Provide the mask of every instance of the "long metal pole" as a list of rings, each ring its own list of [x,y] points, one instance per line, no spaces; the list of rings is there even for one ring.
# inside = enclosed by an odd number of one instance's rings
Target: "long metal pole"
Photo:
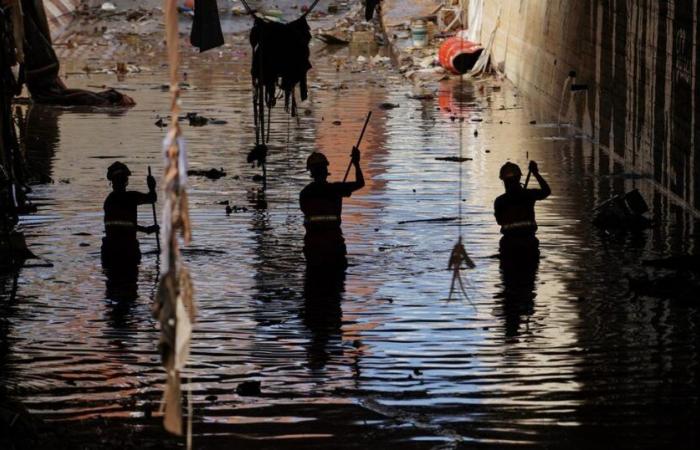
[[[152,203],[152,211],[154,223],[157,227],[158,223],[157,218],[156,207],[155,203],[156,202]],[[156,240],[158,253],[162,252],[161,251],[160,242],[159,231],[157,228],[156,233]],[[152,177],[151,170],[151,166],[148,166],[148,175]]]
[[[371,109],[368,113],[365,121],[360,135],[356,145],[355,147],[359,149],[360,144],[362,140],[369,121],[372,113]],[[350,169],[352,165],[352,160],[351,160],[346,170],[343,180],[343,182],[345,182],[348,176]]]

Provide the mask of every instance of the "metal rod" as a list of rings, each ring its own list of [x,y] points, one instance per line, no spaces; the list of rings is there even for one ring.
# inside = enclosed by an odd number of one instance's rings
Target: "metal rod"
[[[355,148],[359,148],[369,121],[372,113],[371,109],[368,113],[365,121],[360,135],[356,145]],[[346,170],[343,180],[343,182],[345,182],[348,176],[350,169],[352,165],[352,158]]]
[[[155,203],[156,202],[152,203],[152,209],[154,225],[158,226],[156,207]],[[158,228],[157,230],[156,228],[156,238],[157,250],[159,254],[161,251],[159,232]],[[152,177],[151,170],[151,166],[148,166],[148,175]]]

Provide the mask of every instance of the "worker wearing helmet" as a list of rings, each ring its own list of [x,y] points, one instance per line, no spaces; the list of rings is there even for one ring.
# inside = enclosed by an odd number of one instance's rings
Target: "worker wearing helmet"
[[[310,172],[313,181],[300,192],[300,207],[305,216],[304,223],[306,234],[304,240],[304,254],[310,268],[343,268],[347,265],[345,244],[341,229],[342,197],[348,197],[355,191],[364,187],[365,183],[362,171],[360,167],[360,151],[354,146],[351,155],[351,163],[355,168],[355,182],[335,182],[329,183],[327,179],[329,175],[328,169],[329,163],[326,157],[322,153],[314,152],[307,158],[307,168]]]
[[[502,243],[518,238],[521,240],[534,239],[537,228],[534,206],[535,202],[547,198],[551,193],[550,187],[540,174],[536,162],[530,161],[529,170],[539,183],[540,189],[526,189],[520,183],[522,173],[518,165],[507,161],[500,169],[500,178],[503,182],[505,187],[505,193],[499,196],[495,201],[494,207],[496,220],[501,227],[501,232],[504,238]]]
[[[118,161],[109,166],[107,173],[107,178],[111,183],[113,190],[106,199],[104,203],[104,212],[105,236],[102,247],[102,258],[105,263],[139,263],[141,255],[137,238],[137,231],[145,232],[149,234],[157,231],[159,226],[155,225],[145,227],[137,224],[137,205],[156,203],[157,197],[155,180],[151,175],[147,175],[148,194],[135,191],[127,191],[128,179],[131,173],[126,165]]]

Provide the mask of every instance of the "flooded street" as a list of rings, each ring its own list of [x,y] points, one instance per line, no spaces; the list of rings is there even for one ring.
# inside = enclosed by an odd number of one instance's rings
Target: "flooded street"
[[[489,79],[474,82],[442,81],[433,100],[408,99],[411,87],[395,69],[380,66],[365,71],[352,60],[336,71],[336,60],[347,59],[347,47],[331,54],[315,39],[312,46],[309,101],[300,104],[299,118],[287,118],[281,104],[273,110],[266,191],[253,177],[261,171],[245,162],[255,142],[249,72],[250,52],[246,33],[227,38],[231,46],[199,55],[187,47],[182,63],[190,87],[182,92],[182,110],[228,121],[196,128],[183,123],[191,169],[224,168],[225,178],[189,177],[194,242],[182,251],[193,277],[198,314],[182,390],[192,395],[194,448],[327,448],[360,447],[417,448],[527,445],[535,447],[690,448],[697,444],[700,315],[696,303],[641,297],[633,300],[626,277],[645,273],[640,260],[696,251],[697,219],[654,190],[645,178],[630,176],[600,148],[568,127],[546,122],[510,84]],[[30,171],[54,182],[34,185],[31,197],[39,211],[20,219],[31,250],[53,268],[34,260],[15,274],[0,275],[0,383],[33,413],[68,427],[75,421],[102,418],[127,421],[147,430],[161,425],[155,418],[165,378],[157,348],[159,332],[151,313],[160,264],[153,235],[140,235],[142,261],[134,279],[107,279],[100,262],[104,199],[110,191],[105,169],[116,159],[128,164],[132,172],[130,188],[146,192],[146,167],[161,175],[164,130],[153,124],[169,110],[169,93],[159,88],[168,78],[161,47],[131,42],[122,49],[134,64],[150,68],[118,82],[113,74],[80,74],[82,67],[112,64],[113,58],[97,51],[59,50],[70,87],[123,86],[138,104],[132,109],[85,110],[35,105],[22,107]],[[345,277],[323,286],[306,279],[299,193],[309,180],[304,161],[313,150],[323,151],[330,160],[331,180],[341,180],[368,110],[374,112],[361,147],[367,185],[344,202],[343,227],[350,265]],[[500,234],[493,213],[493,200],[504,191],[497,172],[506,159],[525,166],[536,159],[554,194],[537,206],[541,260],[532,273],[503,274],[497,257]],[[657,226],[639,234],[607,235],[591,225],[593,207],[613,193],[637,187],[646,196]],[[469,297],[448,299],[453,273],[446,269],[451,250],[460,237],[477,268],[463,271]],[[236,388],[245,381],[261,381],[261,395],[239,395]],[[150,206],[139,209],[139,224],[152,224]],[[435,159],[460,156],[460,137],[464,163]],[[227,215],[223,201],[236,209]]]

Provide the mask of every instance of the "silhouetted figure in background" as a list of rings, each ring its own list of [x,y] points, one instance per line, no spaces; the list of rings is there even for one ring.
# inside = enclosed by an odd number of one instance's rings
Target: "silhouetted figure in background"
[[[537,164],[532,160],[528,168],[540,185],[540,189],[528,189],[520,185],[522,173],[517,165],[509,162],[503,165],[500,171],[500,178],[503,180],[506,192],[497,198],[494,205],[496,219],[501,228],[502,237],[499,245],[500,255],[500,266],[503,283],[503,292],[499,295],[504,299],[503,310],[507,337],[512,337],[518,334],[522,317],[531,315],[534,311],[535,283],[539,262],[539,242],[535,235],[537,230],[534,207],[536,201],[546,199],[551,193],[549,186],[539,173]]]
[[[304,242],[304,253],[308,267],[312,270],[324,270],[343,269],[347,266],[346,249],[341,227],[342,197],[348,197],[355,191],[364,187],[365,183],[362,171],[360,167],[360,152],[357,148],[353,147],[350,161],[355,168],[355,182],[327,182],[329,161],[322,153],[315,152],[311,154],[307,160],[307,167],[314,181],[305,187],[300,194],[300,207],[305,217],[304,223],[306,231]]]
[[[150,191],[146,194],[134,191],[127,191],[128,177],[132,174],[126,165],[117,161],[108,168],[107,179],[111,182],[113,190],[104,202],[104,211],[105,235],[102,246],[102,260],[105,268],[122,268],[134,266],[140,262],[141,254],[138,241],[136,235],[138,230],[149,234],[158,231],[158,225],[144,227],[137,224],[137,205],[156,203],[157,195],[155,191],[156,181],[151,175],[147,176],[147,184]]]

